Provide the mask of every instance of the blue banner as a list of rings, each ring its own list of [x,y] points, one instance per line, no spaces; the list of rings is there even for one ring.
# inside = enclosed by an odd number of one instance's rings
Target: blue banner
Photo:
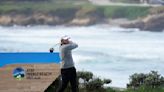
[[[20,52],[22,53],[18,52],[20,53],[0,53],[0,67],[4,66],[8,64],[29,64],[44,63],[59,63],[60,61],[59,53],[55,53],[41,52]]]

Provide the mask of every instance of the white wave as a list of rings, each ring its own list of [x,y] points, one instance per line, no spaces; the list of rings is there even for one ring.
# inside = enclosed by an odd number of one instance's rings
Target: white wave
[[[88,56],[76,55],[74,57],[75,64],[76,62],[77,64],[83,62],[91,61],[96,58],[94,57]]]

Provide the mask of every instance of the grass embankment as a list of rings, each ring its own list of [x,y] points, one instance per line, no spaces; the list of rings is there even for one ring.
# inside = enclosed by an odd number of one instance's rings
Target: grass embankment
[[[101,11],[104,15],[105,17],[110,18],[123,18],[132,19],[136,19],[138,18],[147,16],[150,12],[151,7],[147,7],[131,6],[116,6],[110,5],[112,6],[108,5],[110,6],[102,6],[88,5],[86,5],[82,7],[88,8],[85,10],[89,9],[98,10],[96,11]]]
[[[88,3],[87,0],[67,0],[69,1],[65,0],[45,0],[41,1],[37,0],[39,1],[32,0],[34,1],[29,2],[31,1],[10,1],[0,2],[0,12],[5,12],[3,13],[9,12],[14,10],[17,11],[24,11],[28,10],[37,11],[44,11],[46,12],[58,9],[70,8],[75,7],[77,6],[75,4],[79,2],[80,5],[80,3],[83,4]]]
[[[72,2],[65,2],[59,1],[61,2],[16,2],[9,2],[1,3],[0,6],[0,12],[1,14],[5,13],[9,13],[13,11],[22,12],[37,11],[48,12],[65,9],[72,8],[83,9],[82,13],[84,13],[81,15],[89,15],[87,14],[94,11],[95,12],[101,13],[102,16],[106,18],[121,18],[136,19],[140,17],[143,17],[149,14],[149,11],[150,7],[146,7],[128,6],[100,6],[92,5],[87,3],[79,4],[78,5]]]
[[[141,17],[143,17],[149,14],[149,11],[150,7],[144,7],[130,6],[108,6],[104,7],[104,12],[105,16],[115,18],[121,18],[124,17],[122,18],[135,19]]]
[[[51,2],[53,3],[49,2],[19,2],[17,3],[10,2],[6,3],[0,4],[0,13],[8,13],[12,11],[19,11],[17,12],[22,11],[31,11],[29,10],[34,11],[41,11],[48,12],[53,10],[54,12],[56,9],[60,9],[69,8],[76,7],[71,3],[55,3]]]

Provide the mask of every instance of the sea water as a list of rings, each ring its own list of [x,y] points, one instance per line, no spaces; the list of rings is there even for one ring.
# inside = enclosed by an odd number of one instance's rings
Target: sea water
[[[105,25],[94,25],[96,26],[81,27],[77,27],[55,26],[35,26],[21,27],[17,26],[11,27],[0,27],[0,52],[49,52],[49,48],[50,48],[55,44],[60,42],[60,38],[65,35],[70,36],[72,41],[78,43],[79,47],[73,51],[73,55],[75,63],[77,70],[90,71],[94,73],[97,77],[104,78],[108,78],[112,80],[112,83],[108,86],[122,87],[126,87],[126,85],[129,81],[129,76],[135,73],[147,73],[153,70],[158,71],[163,77],[164,73],[164,32],[154,32],[142,31],[138,29],[127,29],[116,27],[109,26]],[[58,51],[58,46],[55,46],[55,51]]]

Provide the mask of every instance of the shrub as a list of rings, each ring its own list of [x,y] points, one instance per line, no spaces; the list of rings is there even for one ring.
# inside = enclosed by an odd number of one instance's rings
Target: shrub
[[[151,71],[150,73],[146,74],[140,73],[138,74],[136,73],[131,76],[130,77],[130,83],[126,85],[129,87],[134,88],[138,88],[142,86],[151,87],[152,88],[156,88],[162,86],[164,86],[164,79],[160,74],[159,75],[157,71]]]
[[[85,89],[86,92],[105,92],[105,89],[103,87],[104,84],[108,84],[112,82],[111,79],[105,79],[103,80],[99,78],[95,77],[94,77],[93,73],[86,71],[79,71],[78,73],[77,71],[78,81],[80,78],[84,80],[84,83],[82,84],[79,83],[79,85],[82,85],[82,88]],[[79,89],[81,89],[80,86]]]
[[[81,78],[86,82],[87,82],[91,79],[93,78],[93,73],[92,72],[82,71],[78,71],[77,73],[77,77],[78,79]]]
[[[97,90],[104,88],[102,87],[104,83],[103,82],[100,78],[96,78],[94,79],[93,79],[89,82],[87,83],[86,88],[86,89],[91,91],[96,89]]]

